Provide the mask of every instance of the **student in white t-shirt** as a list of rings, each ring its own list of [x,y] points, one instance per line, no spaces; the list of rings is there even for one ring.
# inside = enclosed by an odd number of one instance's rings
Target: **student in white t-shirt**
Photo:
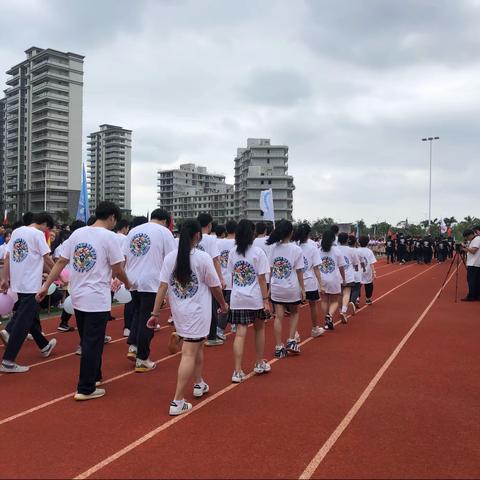
[[[70,283],[70,291],[81,342],[81,356],[79,380],[75,400],[88,400],[102,397],[105,393],[104,389],[97,388],[98,382],[102,381],[101,366],[106,327],[111,311],[111,285],[112,275],[118,278],[129,290],[131,286],[123,268],[124,257],[112,231],[116,223],[121,217],[120,209],[112,202],[101,202],[97,207],[95,213],[96,220],[93,225],[80,228],[73,233],[64,246],[61,257],[52,270],[47,280],[36,296],[40,302],[46,295],[49,287],[58,277],[67,264],[71,264]]]
[[[225,226],[226,238],[217,239],[217,246],[221,256],[219,258],[223,277],[226,285],[223,294],[225,300],[229,305],[232,288],[232,276],[227,274],[227,270],[229,254],[235,243],[235,234],[237,226],[237,222],[233,220],[229,220]],[[221,314],[218,316],[217,337],[224,341],[227,339],[224,332],[228,323],[229,319],[228,315]]]
[[[467,266],[467,274],[468,294],[460,300],[465,301],[476,301],[480,300],[480,236],[472,229],[466,229],[463,233],[463,237],[469,244],[462,249],[467,253],[467,258],[466,262]]]
[[[295,244],[291,242],[293,234],[293,224],[287,220],[280,220],[266,243],[271,246],[269,260],[271,271],[271,280],[270,284],[271,298],[275,311],[274,331],[276,344],[275,353],[275,358],[284,358],[288,352],[299,355],[300,349],[296,336],[299,314],[299,306],[306,298],[303,271],[304,266],[302,250]],[[290,308],[289,329],[289,336],[285,346],[282,340],[282,325],[286,307]]]
[[[354,314],[355,316],[356,310],[359,306],[359,300],[361,284],[361,278],[362,274],[365,270],[365,265],[360,259],[358,255],[358,244],[357,239],[355,235],[350,235],[348,238],[348,245],[352,252],[354,259],[354,285],[351,289],[350,302],[352,309],[353,316]]]
[[[339,305],[339,299],[342,284],[345,283],[345,260],[336,246],[332,246],[335,239],[333,231],[327,231],[322,236],[319,253],[321,258],[320,270],[321,274],[321,304],[322,310],[325,316],[325,321],[324,330],[334,330],[333,320],[333,316]]]
[[[235,247],[229,252],[228,275],[232,282],[232,290],[230,304],[230,322],[237,327],[233,348],[234,356],[234,371],[232,375],[232,383],[241,383],[245,377],[242,367],[243,354],[248,325],[253,324],[255,332],[255,340],[256,360],[253,372],[260,374],[270,372],[270,366],[264,359],[265,330],[264,321],[269,317],[270,309],[267,284],[265,276],[269,269],[268,260],[263,250],[253,245],[255,227],[253,222],[244,219],[239,222],[236,234]]]
[[[141,373],[148,372],[154,369],[156,365],[150,358],[150,345],[154,335],[154,331],[146,326],[154,306],[157,291],[160,285],[160,278],[159,273],[162,269],[165,257],[176,248],[173,236],[169,229],[160,223],[165,215],[169,216],[168,212],[161,209],[155,209],[151,214],[149,222],[131,229],[123,244],[124,248],[123,253],[126,260],[126,273],[132,285],[131,291],[135,314],[128,340],[129,345],[127,358],[135,361],[135,371]]]
[[[201,227],[197,220],[187,220],[182,225],[178,250],[172,252],[165,258],[160,276],[160,284],[151,316],[147,323],[148,328],[155,328],[167,290],[178,336],[183,337],[182,356],[178,371],[177,385],[174,398],[170,405],[169,415],[179,415],[186,412],[192,408],[192,404],[185,401],[185,392],[188,382],[194,377],[193,397],[199,398],[209,391],[209,387],[204,381],[202,376],[203,364],[203,343],[209,332],[212,306],[212,295],[218,302],[223,313],[228,313],[228,306],[224,300],[219,278],[210,255],[196,248],[202,236]]]
[[[345,261],[344,271],[345,275],[345,282],[342,286],[341,304],[340,311],[340,315],[343,323],[347,324],[347,319],[348,307],[351,306],[353,316],[356,312],[356,306],[350,301],[352,289],[355,285],[355,272],[358,271],[359,264],[358,257],[352,248],[347,245],[349,236],[343,232],[338,235],[338,245],[337,247]]]
[[[202,230],[202,238],[196,247],[200,250],[208,253],[213,260],[215,269],[219,278],[220,283],[223,291],[227,285],[223,277],[220,262],[220,252],[218,248],[216,235],[211,235],[213,218],[209,213],[202,213],[198,215],[197,219],[201,226]],[[224,341],[217,336],[218,316],[217,310],[218,306],[214,300],[212,304],[211,322],[209,334],[207,339],[206,346],[214,346],[223,345]]]
[[[6,229],[8,230],[5,230],[4,238],[4,242],[0,247],[0,264],[3,265],[7,252],[8,244],[10,240],[12,233],[11,229]]]
[[[321,282],[321,276],[319,268],[321,261],[318,248],[315,242],[310,239],[311,228],[309,224],[303,223],[296,228],[295,239],[302,251],[304,267],[303,268],[303,274],[307,299],[309,303],[312,326],[311,337],[319,337],[324,333],[324,329],[318,325],[318,302],[320,299],[319,290]]]
[[[39,306],[35,298],[35,294],[41,286],[43,270],[49,272],[53,264],[50,255],[50,249],[45,238],[45,230],[53,228],[54,223],[52,217],[45,213],[34,214],[32,223],[28,226],[23,226],[14,230],[7,246],[7,252],[0,290],[5,294],[9,288],[18,295],[18,300],[15,305],[15,313],[9,325],[9,337],[0,367],[0,371],[6,373],[22,373],[28,371],[29,367],[21,366],[16,363],[16,358],[28,334],[30,333],[44,357],[49,357],[56,344],[55,339],[48,341],[42,333],[39,317]]]
[[[370,306],[373,302],[372,299],[374,287],[374,283],[373,282],[376,275],[374,265],[377,261],[374,254],[368,247],[369,237],[367,236],[360,236],[359,241],[360,247],[357,252],[359,257],[360,262],[365,265],[365,270],[362,274],[361,280],[361,284],[364,285],[366,298],[366,304]]]

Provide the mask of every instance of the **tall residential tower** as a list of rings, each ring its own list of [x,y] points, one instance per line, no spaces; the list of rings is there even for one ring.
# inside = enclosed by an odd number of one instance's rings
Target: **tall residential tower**
[[[131,212],[131,149],[132,131],[113,125],[105,124],[99,126],[100,130],[88,135],[88,163],[89,185],[90,209],[94,210],[100,201],[110,201],[115,203],[125,212]]]
[[[255,222],[263,220],[260,208],[260,194],[262,190],[272,189],[276,220],[285,219],[292,220],[293,202],[293,189],[294,191],[293,177],[288,175],[288,145],[271,145],[270,139],[248,138],[247,143],[247,148],[238,148],[235,160],[235,219],[246,218]]]
[[[11,77],[6,81],[9,87],[5,91],[4,161],[2,165],[2,196],[5,208],[18,216],[29,210],[34,212],[45,210],[52,212],[68,211],[72,216],[76,213],[81,181],[82,147],[83,61],[84,57],[75,53],[32,47],[25,51],[28,58],[5,72]]]

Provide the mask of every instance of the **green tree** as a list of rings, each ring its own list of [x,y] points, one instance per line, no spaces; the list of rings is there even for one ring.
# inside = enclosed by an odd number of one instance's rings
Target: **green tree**
[[[335,223],[334,219],[333,219],[329,217],[323,217],[325,218],[315,220],[312,224],[312,234],[317,236],[322,234],[330,229],[332,225],[336,224]]]

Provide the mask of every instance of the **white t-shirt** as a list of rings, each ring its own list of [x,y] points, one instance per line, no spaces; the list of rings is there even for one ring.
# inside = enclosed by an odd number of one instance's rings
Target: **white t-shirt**
[[[3,243],[5,244],[0,245],[0,260],[2,260],[4,259],[7,252],[7,244]]]
[[[125,248],[125,245],[127,240],[127,236],[119,232],[117,232],[116,235],[116,239],[122,252],[124,252]]]
[[[208,254],[197,249],[192,249],[190,256],[190,264],[192,272],[192,279],[186,286],[182,286],[174,277],[177,255],[176,251],[169,253],[165,258],[160,275],[160,282],[168,284],[168,295],[177,333],[182,337],[198,339],[208,336],[210,328],[212,304],[212,297],[209,287],[221,287],[212,259]]]
[[[169,229],[152,221],[133,228],[125,238],[123,242],[123,253],[126,260],[126,273],[132,285],[132,290],[142,292],[157,293],[160,283],[160,272],[162,268],[164,260],[167,254],[177,249],[173,236]]]
[[[352,264],[353,266],[357,265],[357,269],[353,271],[354,275],[354,282],[356,283],[360,283],[361,281],[362,268],[361,267],[359,258],[357,248],[353,247],[348,247],[351,251],[352,259],[353,257]]]
[[[303,257],[303,274],[306,292],[318,291],[319,287],[317,279],[315,275],[314,268],[319,266],[321,262],[319,251],[316,244],[312,240],[308,240],[308,241],[304,243],[299,245],[302,251]]]
[[[199,243],[196,248],[209,254],[212,259],[216,258],[221,254],[218,248],[216,236],[208,235],[203,233],[202,239]]]
[[[376,258],[372,251],[367,247],[359,247],[357,250],[360,262],[365,264],[365,273],[362,269],[361,282],[363,284],[368,284],[373,282],[373,277],[372,264],[376,263]]]
[[[299,282],[297,276],[297,270],[303,270],[304,264],[302,250],[294,243],[278,243],[271,246],[269,254],[269,261],[271,269],[271,297],[273,301],[280,303],[289,303],[301,301],[301,291]]]
[[[354,265],[358,265],[358,257],[355,253],[352,248],[351,248],[346,245],[340,245],[336,247],[339,251],[342,256],[343,254],[345,265],[344,264],[345,277],[346,284],[355,282],[355,272]]]
[[[232,290],[232,276],[227,274],[227,269],[229,257],[230,250],[235,246],[235,240],[226,238],[217,240],[217,247],[220,253],[220,257],[219,258],[222,274],[226,284],[225,290]]]
[[[27,226],[23,226],[13,230],[11,239],[7,246],[7,251],[9,254],[10,276],[10,285],[13,292],[20,293],[30,294],[37,293],[42,284],[42,277],[44,262],[43,257],[51,251],[46,241],[44,233],[34,227]]]
[[[72,299],[72,304],[75,309],[86,312],[106,312],[111,310],[111,294],[112,266],[124,261],[124,256],[119,247],[115,233],[101,227],[86,226],[75,231],[63,245],[62,258],[69,260],[70,264],[70,291]]]
[[[258,276],[266,274],[269,270],[269,265],[267,257],[262,249],[251,245],[246,252],[245,257],[236,251],[236,247],[231,250],[229,254],[228,268],[227,269],[229,278],[233,278],[233,283],[230,304],[231,309],[236,310],[261,310],[263,307],[263,299],[260,285],[258,282]]]
[[[320,249],[320,256],[321,260],[320,267],[322,289],[328,294],[337,294],[341,292],[342,278],[340,272],[339,267],[345,267],[345,260],[338,247],[332,246],[330,251],[326,252]]]
[[[477,252],[474,254],[467,252],[467,266],[471,266],[480,267],[480,236],[475,236],[469,244],[470,249],[471,248],[478,248]]]
[[[254,238],[253,246],[260,248],[263,250],[267,258],[268,260],[269,258],[269,254],[271,247],[271,246],[266,243],[268,239],[267,235],[264,237],[259,237],[255,239]],[[270,284],[270,270],[266,275],[266,282]]]

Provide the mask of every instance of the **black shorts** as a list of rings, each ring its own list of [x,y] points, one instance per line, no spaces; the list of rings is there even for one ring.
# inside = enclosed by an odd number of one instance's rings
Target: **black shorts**
[[[301,300],[293,302],[288,302],[274,301],[274,300],[270,298],[271,303],[275,306],[276,305],[282,305],[287,307],[289,306],[293,306],[302,304],[302,302]]]
[[[351,287],[351,288],[355,287],[356,283],[355,282],[351,282],[349,283],[348,283],[344,285],[342,285],[342,290],[345,287]]]
[[[317,290],[313,290],[315,291],[307,291],[306,294],[306,300],[311,302],[318,301],[320,298],[319,291]]]
[[[188,338],[179,336],[184,342],[193,343],[198,343],[202,342],[206,340],[206,337],[196,338]]]

